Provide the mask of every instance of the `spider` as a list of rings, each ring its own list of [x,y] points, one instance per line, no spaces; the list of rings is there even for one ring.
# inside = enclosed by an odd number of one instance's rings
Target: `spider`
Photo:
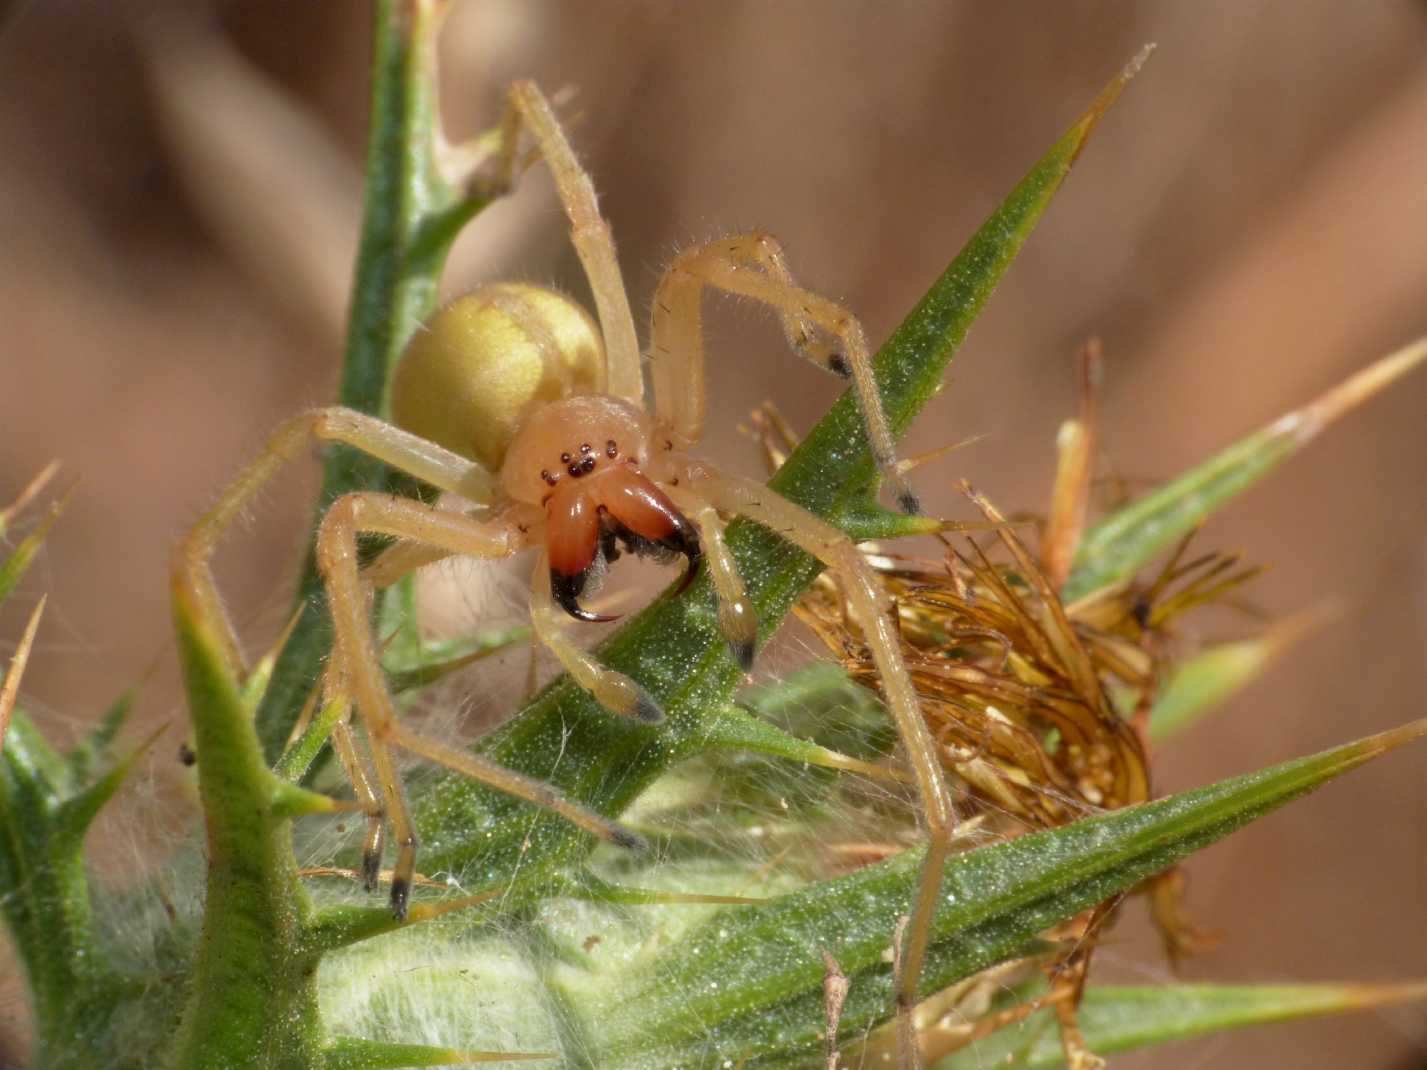
[[[185,537],[176,556],[177,575],[212,619],[225,620],[209,564],[218,540],[266,480],[312,438],[342,442],[479,508],[467,513],[434,510],[421,502],[373,491],[347,494],[330,506],[318,528],[317,556],[329,598],[335,641],[323,688],[351,698],[365,735],[374,784],[348,724],[338,724],[332,743],[368,817],[363,866],[369,891],[377,882],[387,821],[397,844],[390,903],[397,918],[405,916],[418,843],[391,751],[402,748],[544,808],[607,840],[636,846],[637,836],[548,786],[416,732],[400,722],[383,676],[369,618],[369,592],[446,555],[502,558],[528,547],[539,548],[531,600],[532,630],[580,686],[611,712],[656,724],[664,711],[638,682],[601,664],[568,638],[564,617],[608,621],[580,603],[619,551],[688,560],[683,587],[706,561],[717,597],[717,618],[733,659],[746,671],[754,659],[758,621],[723,537],[725,516],[743,515],[776,531],[836,572],[873,655],[889,705],[914,770],[931,844],[901,972],[913,996],[954,812],[898,643],[890,598],[856,547],[842,532],[751,479],[727,474],[686,452],[702,435],[706,402],[701,302],[705,288],[756,299],[773,309],[796,353],[853,382],[876,460],[902,507],[914,512],[916,501],[898,472],[861,325],[846,309],[795,284],[777,240],[761,232],[727,237],[679,254],[658,285],[651,317],[652,412],[646,403],[639,345],[608,226],[597,210],[595,194],[547,100],[534,83],[510,87],[497,158],[497,183],[508,188],[520,163],[520,131],[528,131],[551,172],[597,306],[598,323],[564,295],[526,284],[489,284],[446,306],[414,337],[393,375],[393,424],[341,407],[312,410],[286,421]],[[392,536],[398,541],[363,571],[356,540],[364,532]],[[233,630],[225,624],[228,655],[241,666]]]

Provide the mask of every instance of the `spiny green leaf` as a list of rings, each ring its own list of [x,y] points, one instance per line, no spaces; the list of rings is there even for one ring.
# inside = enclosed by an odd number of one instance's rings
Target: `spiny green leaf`
[[[721,911],[674,947],[626,973],[615,987],[593,994],[587,1027],[599,1050],[598,1065],[653,1068],[677,1065],[674,1055],[696,1044],[712,1064],[727,1059],[750,1066],[791,1065],[817,1051],[825,949],[852,980],[842,1026],[851,1036],[885,1019],[889,1011],[892,977],[885,950],[919,871],[921,850],[913,850],[840,879],[808,887],[758,908]],[[1040,932],[1169,867],[1215,840],[1381,754],[1427,733],[1426,720],[1396,730],[1220,783],[956,856],[947,867],[926,973],[927,989],[941,987],[1024,952]]]
[[[235,1053],[250,1053],[255,1065],[319,1066],[321,1036],[314,977],[302,941],[309,906],[296,871],[290,821],[274,803],[274,785],[281,784],[267,768],[240,684],[230,674],[211,622],[202,619],[185,586],[174,584],[174,615],[191,719],[207,839],[208,872],[203,927],[182,1022],[166,1057],[173,1068],[228,1067]]]
[[[116,737],[131,712],[134,699],[134,691],[125,692],[116,699],[101,717],[99,722],[67,756],[76,783],[87,781],[95,758],[104,753]]]
[[[39,525],[17,545],[0,566],[0,602],[5,601],[26,573],[49,531],[62,513],[65,502],[59,501],[50,505]]]
[[[98,808],[123,778],[123,764],[94,785],[77,774],[78,765],[55,751],[23,713],[16,711],[0,757],[0,912],[24,968],[36,1030],[36,1066],[61,1067],[96,1065],[91,1058],[116,1066],[138,1065],[129,1053],[111,1051],[106,1047],[111,1017],[136,987],[121,976],[96,940],[92,908],[82,855],[84,829]]]
[[[111,798],[131,772],[136,762],[145,755],[167,730],[167,726],[161,726],[124,758],[119,761],[104,775],[73,796],[65,800],[55,812],[53,836],[68,837],[81,844],[85,834],[100,810]]]
[[[1067,603],[1128,578],[1155,555],[1312,440],[1324,428],[1407,373],[1427,358],[1427,339],[1421,339],[1375,362],[1301,409],[1289,413],[1156,490],[1104,518],[1086,534],[1075,556],[1073,570],[1061,595]]]
[[[1078,1012],[1078,1023],[1092,1052],[1104,1055],[1251,1026],[1379,1008],[1396,1003],[1427,1000],[1427,983],[1392,985],[1350,984],[1260,985],[1181,984],[1150,987],[1089,987]],[[1052,1012],[1046,1009],[995,1033],[937,1063],[936,1070],[993,1070],[997,1068],[1050,1068],[1065,1065],[1060,1036]]]

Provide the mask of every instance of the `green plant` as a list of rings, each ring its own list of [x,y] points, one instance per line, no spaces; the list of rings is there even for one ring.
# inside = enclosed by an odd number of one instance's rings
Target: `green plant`
[[[635,860],[601,850],[563,823],[447,774],[411,786],[424,838],[423,870],[455,874],[460,890],[419,894],[407,923],[330,879],[303,876],[297,857],[343,869],[349,862],[320,822],[340,820],[330,799],[302,784],[332,723],[320,712],[297,743],[288,744],[330,638],[311,567],[292,634],[244,680],[227,671],[212,619],[177,588],[175,606],[207,834],[173,865],[170,919],[147,894],[91,893],[81,860],[84,828],[121,782],[133,756],[96,778],[92,768],[123,720],[121,705],[80,749],[59,756],[18,712],[4,737],[0,805],[0,904],[27,971],[38,1028],[38,1066],[432,1066],[476,1059],[475,1050],[556,1054],[572,1066],[808,1065],[822,1058],[829,977],[846,976],[841,1035],[853,1038],[888,1019],[894,965],[883,955],[912,893],[920,856],[916,846],[834,878],[805,847],[852,810],[841,774],[808,773],[802,765],[844,767],[880,758],[888,743],[876,706],[838,674],[795,677],[735,706],[736,670],[723,653],[706,577],[684,596],[658,600],[599,651],[603,660],[646,684],[671,714],[658,729],[613,721],[577,689],[557,681],[477,748],[655,833],[657,850]],[[1427,730],[1419,723],[1306,759],[959,855],[950,867],[923,990],[968,992],[987,969],[1060,959],[1044,933],[1112,900],[1236,828]],[[432,6],[379,2],[367,208],[341,402],[380,414],[391,365],[432,304],[445,249],[482,203],[447,182],[433,165]],[[893,429],[902,432],[939,384],[945,366],[1129,75],[1125,74],[1043,157],[965,247],[877,355],[878,384]],[[1098,523],[1082,540],[1061,592],[1067,600],[1114,588],[1346,408],[1423,358],[1421,343]],[[875,472],[852,398],[842,398],[773,477],[778,490],[860,538],[888,538],[924,529],[874,505]],[[1132,1040],[1150,1042],[1239,1020],[1260,1020],[1362,1003],[1362,991],[1316,989],[1153,993],[1091,990],[1079,1024],[1091,1048],[1120,1044],[1115,1015],[1155,1023]],[[815,563],[768,532],[744,523],[728,535],[765,629],[775,626],[819,574]],[[494,638],[479,635],[461,649],[424,643],[415,629],[409,590],[384,605],[393,678],[412,694]],[[1173,694],[1180,723],[1234,684],[1241,669],[1206,660],[1180,666]],[[739,816],[772,810],[792,851],[771,868],[726,845],[755,833]],[[320,507],[345,490],[386,486],[386,472],[339,454],[330,461]],[[43,535],[35,532],[0,569],[0,593],[8,593]],[[1040,994],[1028,986],[984,1009],[987,1016],[1033,1008]],[[794,733],[748,711],[800,710],[807,723]],[[27,642],[0,693],[0,727],[12,708]],[[898,806],[872,801],[856,811],[866,815],[906,827]],[[1040,1066],[1039,1033],[1011,1038]],[[844,734],[810,742],[830,722]]]

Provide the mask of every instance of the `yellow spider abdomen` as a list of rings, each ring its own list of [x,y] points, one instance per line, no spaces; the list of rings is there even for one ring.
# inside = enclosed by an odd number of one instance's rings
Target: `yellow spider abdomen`
[[[602,339],[596,322],[578,304],[558,293],[530,284],[499,283],[484,286],[446,305],[412,338],[395,371],[392,392],[393,418],[400,427],[479,462],[493,472],[499,469],[516,431],[534,408],[572,396],[603,392],[605,388],[605,366]]]

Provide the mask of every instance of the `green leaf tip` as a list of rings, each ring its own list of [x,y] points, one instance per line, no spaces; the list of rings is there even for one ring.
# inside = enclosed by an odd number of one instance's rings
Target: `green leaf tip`
[[[140,758],[149,752],[169,727],[166,723],[160,726],[134,748],[129,754],[114,765],[106,774],[64,803],[57,821],[57,829],[81,840],[95,817],[127,778]]]
[[[60,468],[60,461],[56,459],[50,461],[22,490],[10,504],[0,510],[0,538],[4,537],[15,518],[29,506],[42,492]]]
[[[0,752],[3,752],[4,742],[18,698],[19,689],[47,601],[47,596],[42,596],[31,613],[24,631],[0,686]]]
[[[855,542],[893,539],[914,536],[933,535],[948,529],[946,523],[934,517],[891,510],[872,500],[851,504],[837,515],[836,524]]]
[[[1149,54],[1144,49],[1033,166],[976,232],[882,347],[875,359],[879,392],[893,433],[901,434],[940,386],[943,374],[977,316],[1034,229],[1104,115]],[[791,454],[769,485],[820,514],[831,515],[858,500],[849,490],[870,486],[872,463],[864,432],[850,391]],[[814,465],[810,458],[838,458],[844,462],[841,501],[824,503],[797,491],[797,484],[813,482],[803,468]],[[855,458],[859,471],[847,471],[846,462]]]
[[[1089,1049],[1101,1054],[1113,1054],[1229,1030],[1358,1011],[1427,1000],[1427,982],[1395,984],[1351,984],[1251,985],[1179,984],[1139,987],[1093,986],[1087,989],[1076,1019]],[[1066,1064],[1054,1013],[1047,1008],[967,1046],[949,1031],[933,1028],[924,1038],[924,1050],[936,1070],[982,1070],[993,1067],[1044,1070]],[[946,1058],[937,1058],[951,1044],[960,1048]]]
[[[389,906],[334,905],[319,909],[307,926],[303,945],[314,959],[352,944],[392,932],[409,923],[396,920]]]
[[[314,959],[341,948],[491,902],[516,891],[518,886],[511,884],[502,885],[459,897],[412,903],[404,920],[397,920],[388,906],[372,907],[346,905],[330,906],[317,911],[306,925],[302,941],[307,954]],[[436,883],[419,878],[418,883]]]
[[[1069,160],[1071,166],[1077,160],[1096,124],[1116,101],[1130,81],[1138,74],[1158,45],[1151,42],[1144,45],[1110,84],[1105,87],[1070,133],[1081,131]]]
[[[1427,357],[1427,338],[1422,338],[1374,362],[1307,405],[1289,413],[1236,442],[1199,465],[1099,521],[1086,534],[1075,556],[1073,570],[1061,595],[1067,603],[1129,578],[1154,556],[1314,438],[1328,426],[1420,365]]]
[[[62,514],[68,499],[67,493],[63,498],[50,504],[37,527],[20,542],[0,566],[0,603],[8,598],[28,570],[49,532]]]
[[[270,782],[271,793],[270,812],[273,817],[280,819],[344,811],[360,810],[360,805],[354,802],[338,800],[330,796],[300,787],[274,774]]]
[[[1276,426],[1281,434],[1294,437],[1300,443],[1306,442],[1339,418],[1384,390],[1427,360],[1427,336],[1413,342],[1383,357],[1356,373],[1303,408],[1282,418]]]
[[[327,742],[334,728],[351,713],[350,702],[344,698],[325,703],[301,735],[283,754],[274,769],[276,775],[290,783],[296,783],[306,775]]]
[[[35,1066],[115,1065],[109,1043],[114,1019],[132,993],[132,981],[115,968],[107,945],[99,938],[83,856],[85,833],[94,817],[162,730],[157,732],[97,780],[92,780],[83,742],[66,756],[53,749],[21,710],[15,713],[0,761],[0,912],[25,976],[35,1026]],[[66,1061],[74,1051],[98,1052],[91,1065]]]
[[[294,1067],[320,1065],[321,1026],[317,1011],[315,972],[302,941],[310,906],[296,870],[290,815],[312,802],[273,774],[265,764],[252,717],[251,697],[235,678],[213,624],[180,574],[175,575],[172,591],[179,655],[192,726],[208,863],[202,927],[179,1024],[164,1057],[169,1068],[229,1067],[234,1052],[250,1053],[253,1060]]]
[[[507,1052],[465,1051],[428,1045],[382,1042],[353,1037],[335,1037],[324,1048],[325,1066],[342,1070],[391,1070],[395,1068],[464,1065],[495,1062],[525,1062],[558,1059],[557,1052]]]
[[[130,715],[135,697],[135,691],[131,689],[122,693],[106,710],[95,727],[66,756],[75,781],[81,783],[87,781],[94,760],[107,751]]]
[[[1326,609],[1300,614],[1280,622],[1261,635],[1250,639],[1217,645],[1179,663],[1161,686],[1151,709],[1147,729],[1152,742],[1159,743],[1184,730],[1214,709],[1233,694],[1254,681],[1288,648],[1331,616],[1331,610]]]
[[[878,779],[909,782],[909,775],[892,767],[851,757],[828,747],[794,736],[750,713],[741,706],[731,705],[707,720],[704,744],[707,748],[754,753],[834,769],[864,774]]]

